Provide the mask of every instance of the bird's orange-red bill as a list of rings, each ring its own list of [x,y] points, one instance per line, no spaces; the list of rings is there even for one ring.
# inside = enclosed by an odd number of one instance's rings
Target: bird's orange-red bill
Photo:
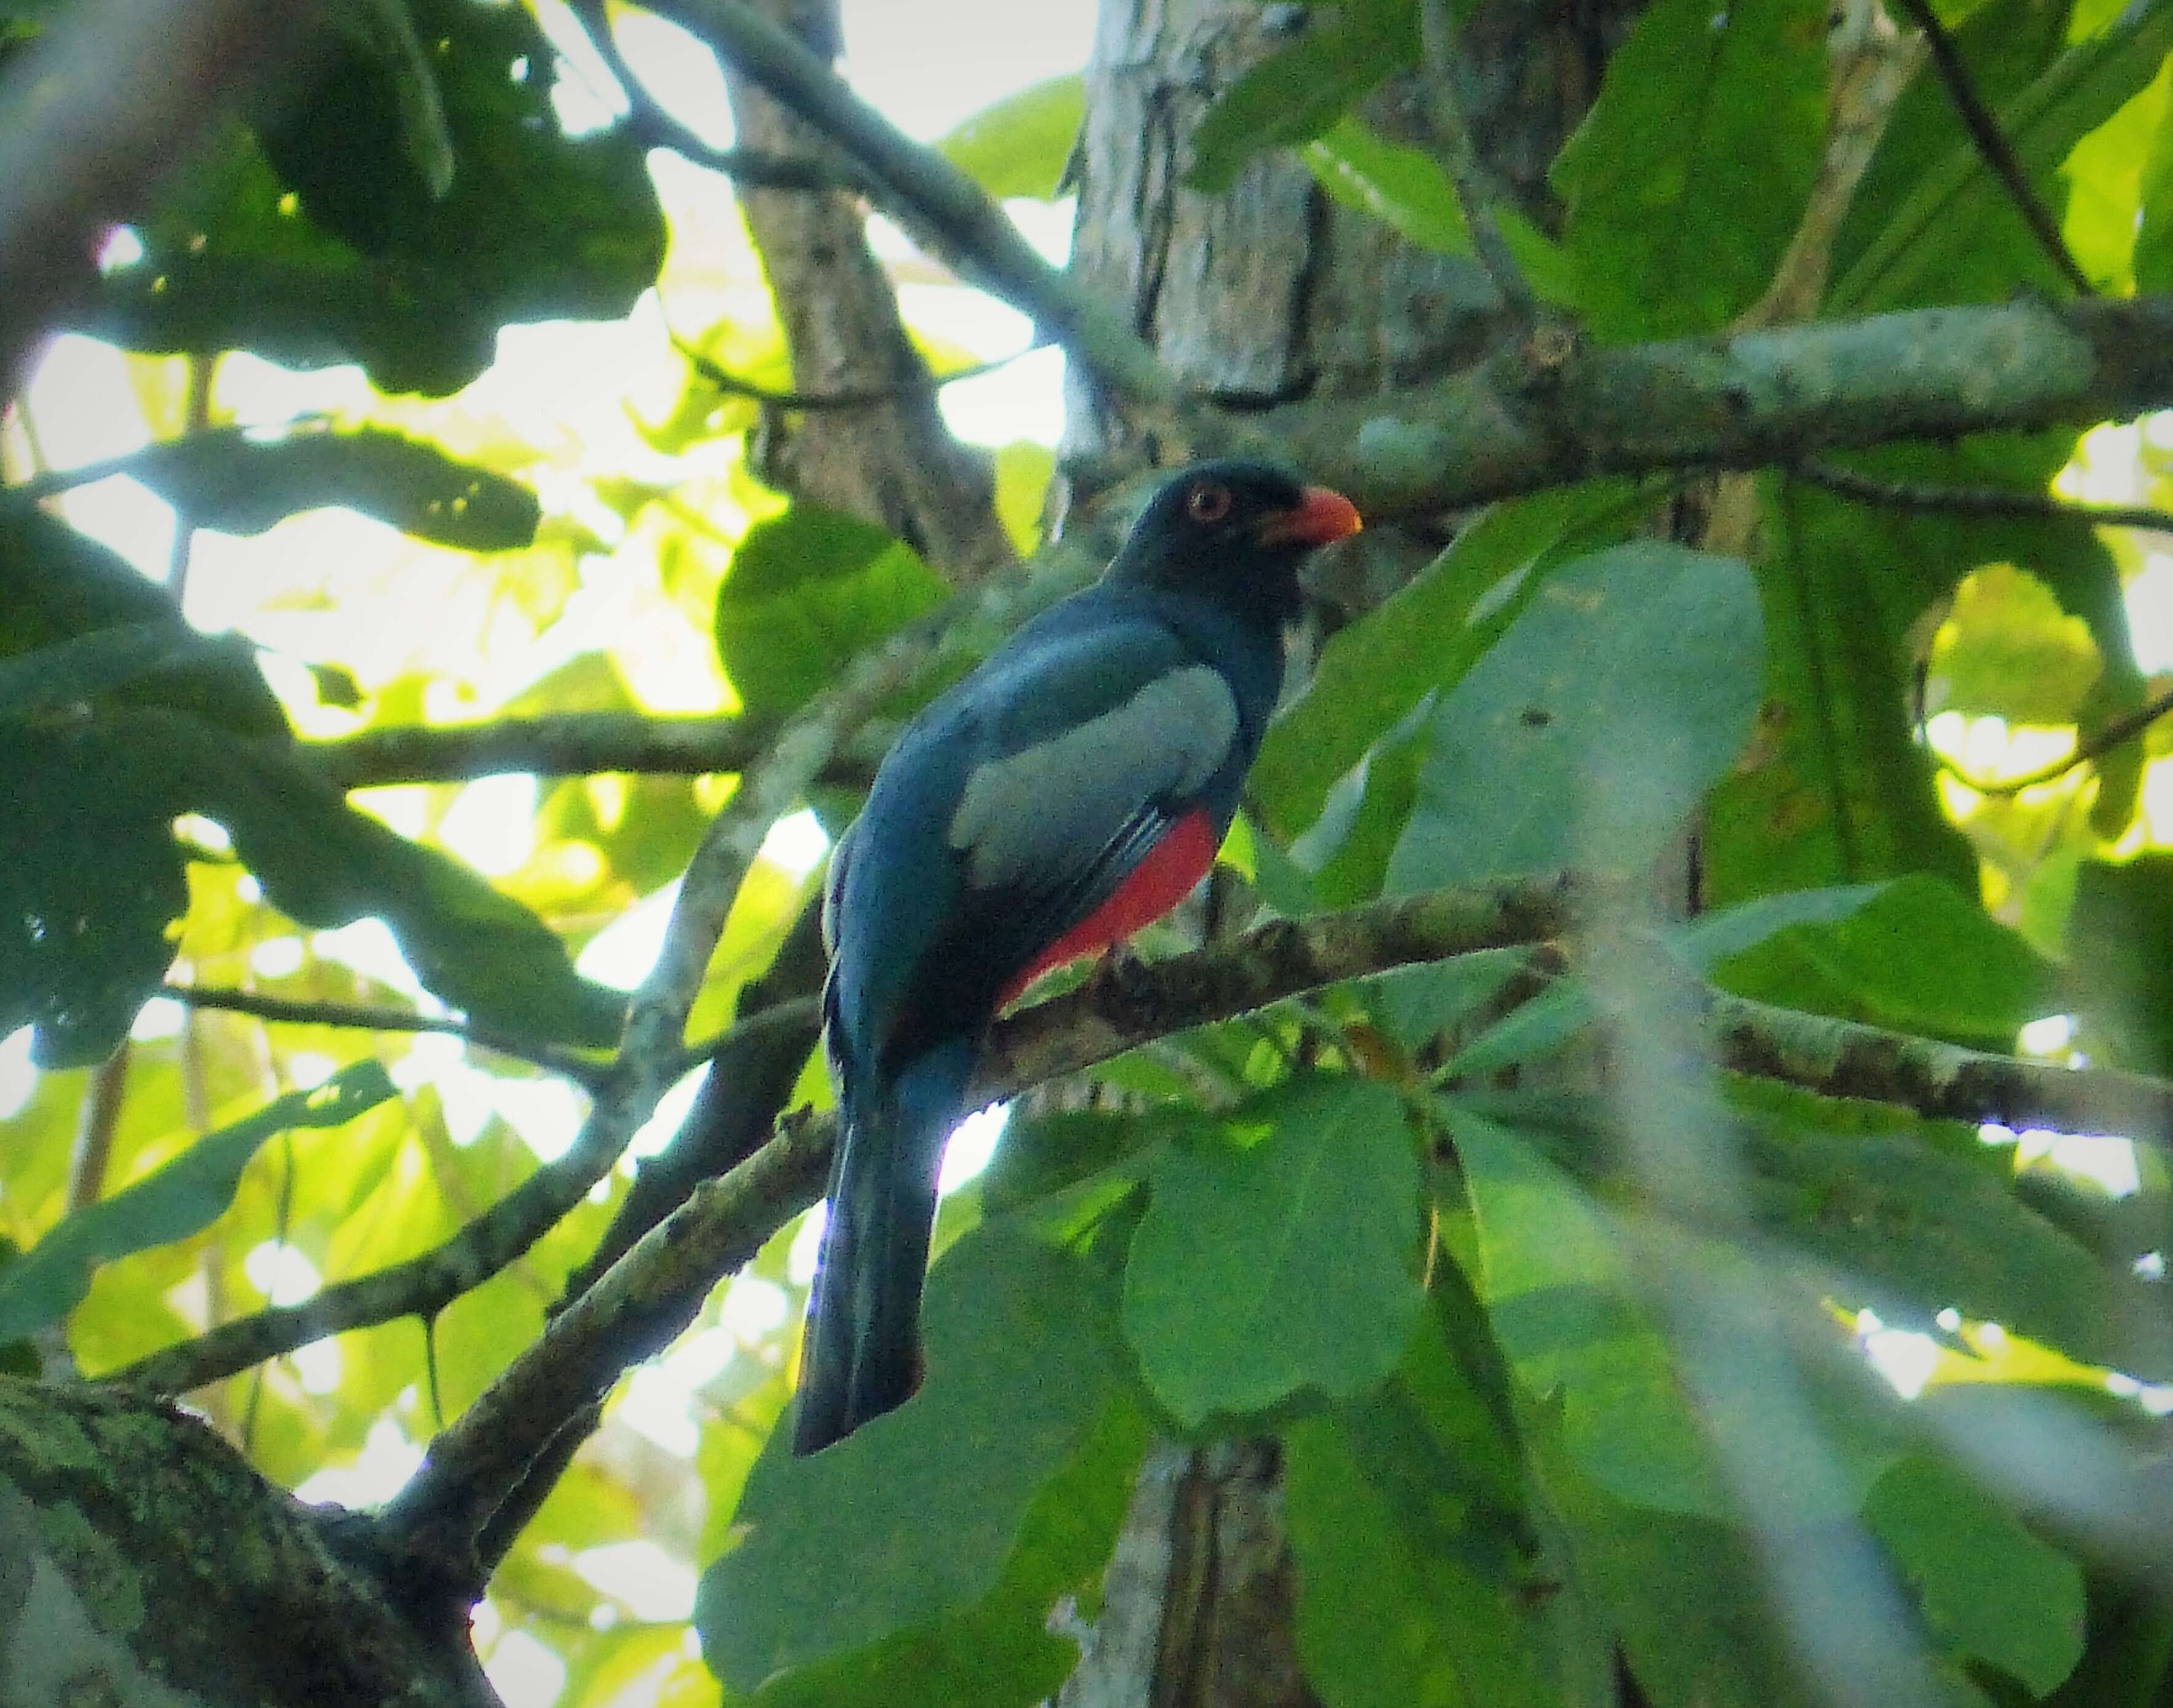
[[[1321,485],[1303,487],[1298,505],[1270,517],[1259,527],[1258,538],[1263,544],[1292,543],[1318,547],[1361,531],[1362,521],[1355,505],[1341,494]]]

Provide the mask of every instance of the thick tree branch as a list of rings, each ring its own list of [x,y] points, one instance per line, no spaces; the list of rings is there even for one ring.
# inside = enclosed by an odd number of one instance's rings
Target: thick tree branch
[[[1604,349],[1581,344],[1551,328],[1437,385],[1382,398],[1293,404],[1247,420],[1243,435],[1348,493],[1369,515],[1397,516],[1448,511],[1599,475],[1685,468],[1744,469],[1799,463],[1819,451],[2121,419],[2173,403],[2173,295],[2053,304],[2027,297],[1997,305],[1925,310],[1717,337]]]

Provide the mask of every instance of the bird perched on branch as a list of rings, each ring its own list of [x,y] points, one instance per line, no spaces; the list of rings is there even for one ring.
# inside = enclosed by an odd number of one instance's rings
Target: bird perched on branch
[[[906,1400],[919,1378],[919,1308],[943,1147],[963,1107],[977,1056],[995,1012],[1041,973],[1115,944],[1174,907],[1206,873],[1229,826],[1281,684],[1285,631],[1302,609],[1297,570],[1308,553],[1361,527],[1350,500],[1265,463],[1230,461],[1194,465],[1158,489],[1100,581],[1040,616],[914,719],[879,769],[863,812],[833,851],[824,910],[833,958],[824,997],[827,1044],[841,1104],[838,1138],[801,1381],[794,1447],[812,1454]]]

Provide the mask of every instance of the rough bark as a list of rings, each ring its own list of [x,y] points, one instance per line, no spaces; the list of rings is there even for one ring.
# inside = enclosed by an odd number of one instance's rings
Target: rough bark
[[[1015,555],[994,511],[992,463],[985,453],[958,443],[944,425],[926,366],[904,330],[893,289],[868,245],[864,207],[845,192],[744,188],[742,202],[791,355],[795,392],[810,396],[894,392],[887,401],[809,413],[789,427],[781,413],[769,420],[760,472],[785,489],[882,523],[962,586],[1011,562]],[[742,75],[727,79],[738,138],[745,146],[773,154],[828,154],[832,145]],[[835,0],[765,0],[762,8],[829,60],[841,51]]]
[[[495,1708],[498,1700],[477,1666],[459,1621],[419,1628],[387,1595],[372,1571],[344,1558],[326,1516],[266,1483],[206,1424],[170,1405],[102,1390],[62,1390],[0,1377],[0,1708]]]

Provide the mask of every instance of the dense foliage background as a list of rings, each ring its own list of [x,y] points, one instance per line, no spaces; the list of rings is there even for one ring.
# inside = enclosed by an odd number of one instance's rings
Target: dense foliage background
[[[84,251],[0,426],[0,1439],[35,1444],[27,1397],[111,1376],[186,1397],[271,1484],[386,1516],[389,1556],[438,1560],[510,1705],[1030,1701],[1055,1694],[1119,1598],[1178,1592],[1103,1577],[1151,1443],[1249,1444],[1272,1462],[1281,1631],[1301,1679],[1220,1678],[1203,1700],[1370,1704],[2173,1701],[2173,1322],[2164,1294],[2173,1056],[2173,558],[2160,549],[2173,413],[2104,421],[2087,402],[2160,384],[2111,372],[2047,404],[2057,305],[2173,290],[2173,3],[1996,0],[1922,8],[1658,0],[1610,25],[1545,195],[1512,203],[1461,149],[1415,147],[1392,103],[1467,87],[1444,9],[1387,0],[1244,11],[1259,51],[1206,60],[1184,197],[1234,197],[1292,157],[1386,244],[1469,259],[1504,309],[1485,393],[1432,372],[1389,375],[1376,422],[1184,396],[1119,314],[1090,311],[971,188],[1060,235],[1085,99],[1077,75],[1018,92],[925,151],[787,93],[843,146],[780,154],[730,130],[716,66],[781,90],[764,13],[790,17],[824,62],[823,8],[348,0],[124,220],[86,201]],[[1210,959],[1094,987],[1003,1037],[992,1089],[1043,1089],[968,1128],[939,1230],[923,1394],[814,1462],[781,1451],[825,1139],[809,900],[896,722],[1107,543],[1146,459],[1248,434],[1340,480],[1404,546],[1333,579],[1207,903],[1146,938],[1150,962],[1210,939]],[[1658,364],[1677,391],[1614,399],[1572,478],[1469,471],[1399,420],[1464,403],[1472,461],[1596,350],[1709,334]],[[1906,310],[2006,303],[2019,353],[1939,394],[1965,435],[1914,438],[1852,389],[1932,374],[1961,322],[1879,322],[1854,358],[1788,329]],[[822,484],[855,415],[909,405],[956,465],[925,526]],[[750,240],[733,182],[879,225],[870,275],[795,277]],[[817,379],[808,292],[865,293],[871,277],[912,334],[871,393]],[[984,282],[1070,354],[1075,402],[1128,422],[1066,468],[1076,551],[1040,551],[1056,470],[1049,352],[950,269]],[[158,1543],[155,1512],[73,1521],[0,1456],[78,1593]],[[727,1231],[684,1262],[653,1240],[598,1284],[606,1261],[802,1106],[816,1111],[698,1210]],[[75,8],[0,3],[1,131]],[[1744,451],[1660,430],[1733,347],[1701,421],[1804,407]],[[1259,924],[1349,909],[1326,974],[1285,977]],[[934,414],[925,377],[996,360]],[[30,1630],[0,1566],[0,1651]]]

